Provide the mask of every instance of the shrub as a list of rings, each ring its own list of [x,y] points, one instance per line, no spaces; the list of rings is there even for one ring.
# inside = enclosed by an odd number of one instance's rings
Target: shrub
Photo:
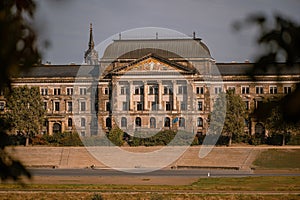
[[[43,137],[47,142],[48,144],[60,146],[83,146],[82,142],[78,134],[76,133],[69,132],[65,132],[63,133],[55,133],[52,135],[43,135]]]
[[[48,143],[48,142],[42,134],[38,134],[34,136],[31,140],[32,145],[47,145]]]
[[[120,128],[116,126],[117,127],[112,128],[108,134],[108,136],[107,134],[109,140],[117,146],[122,146],[124,142],[123,137],[124,137],[124,133]]]
[[[160,146],[171,145],[175,146],[180,145],[190,145],[191,143],[198,144],[194,139],[195,138],[194,134],[189,133],[184,131],[178,131],[178,132],[171,130],[162,130],[164,131],[160,131],[156,134],[150,137],[146,137],[148,133],[135,133],[135,137],[130,137],[130,139],[127,143],[131,146]],[[176,136],[176,140],[172,140],[175,138]]]
[[[300,135],[298,134],[296,135],[291,135],[286,142],[287,145],[300,145]]]
[[[103,200],[103,198],[101,194],[95,194],[93,195],[91,200]]]

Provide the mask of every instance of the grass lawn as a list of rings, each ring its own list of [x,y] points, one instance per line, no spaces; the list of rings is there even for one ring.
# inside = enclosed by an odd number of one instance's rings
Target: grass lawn
[[[149,199],[153,200],[166,199],[205,199],[209,200],[226,199],[230,200],[241,199],[300,199],[300,177],[287,177],[279,176],[277,177],[255,177],[233,178],[201,178],[196,182],[190,185],[182,186],[167,186],[155,185],[151,186],[145,185],[108,185],[86,184],[29,184],[24,187],[17,184],[1,184],[0,187],[1,194],[0,199],[86,199],[92,199],[96,200],[103,199]],[[296,194],[272,194],[272,192],[296,192]],[[262,192],[267,192],[269,193],[262,194]]]
[[[80,192],[78,193],[74,192],[68,193],[70,192],[64,192],[66,193],[60,192],[62,193],[48,193],[14,194],[13,193],[9,194],[1,194],[0,199],[19,200],[36,200],[40,199],[47,200],[59,199],[68,200],[78,200],[76,199],[85,200],[197,200],[201,199],[206,200],[295,200],[300,198],[299,195],[278,195],[248,194],[189,194],[167,194],[145,193],[133,193],[129,194],[111,193],[94,193]]]
[[[260,153],[256,159],[252,164],[254,165],[256,169],[300,169],[300,149],[269,149]]]

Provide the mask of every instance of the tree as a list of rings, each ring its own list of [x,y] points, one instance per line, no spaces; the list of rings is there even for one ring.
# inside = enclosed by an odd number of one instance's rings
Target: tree
[[[284,145],[286,144],[286,137],[297,130],[297,124],[296,124],[292,122],[288,122],[285,120],[284,120],[282,112],[282,108],[278,106],[277,106],[272,109],[271,114],[266,120],[265,125],[266,123],[266,127],[271,135],[280,135],[282,139],[281,144]]]
[[[0,68],[0,85],[1,87],[5,85],[9,87],[11,82],[11,77],[14,76],[21,71],[27,69],[31,67],[39,62],[41,56],[38,49],[37,44],[37,36],[33,28],[32,23],[34,16],[36,5],[33,0],[11,0],[9,1],[1,1],[0,4],[0,36],[1,40],[0,49],[0,61],[1,59]]]
[[[221,135],[225,119],[226,113],[226,94],[221,92],[215,100],[215,103],[214,103],[212,112],[210,113],[209,120],[209,128],[205,138],[203,142],[204,145],[209,145],[216,144],[218,140],[220,135]]]
[[[229,90],[225,93],[221,93],[215,102],[211,116],[211,121],[210,125],[214,132],[219,131],[223,136],[227,136],[229,140],[227,145],[231,145],[233,138],[237,138],[244,134],[245,118],[246,120],[247,114],[245,104],[242,100],[240,96],[235,94],[233,90]],[[225,119],[226,120],[222,120],[222,118]]]
[[[40,56],[39,50],[37,47],[37,36],[32,26],[36,5],[33,0],[6,0],[4,1],[0,1],[0,40],[1,38],[0,47],[0,89],[7,87],[11,88],[11,77],[14,76],[21,71],[27,69],[40,61]],[[7,131],[11,126],[9,122],[4,119],[0,119],[0,178],[5,180],[11,178],[17,181],[22,174],[30,178],[30,174],[21,163],[10,156],[7,152],[5,148],[7,145],[8,136]]]
[[[234,26],[238,31],[245,26],[256,24],[260,29],[259,37],[257,38],[257,42],[263,49],[263,54],[259,55],[256,61],[255,61],[253,69],[250,74],[255,80],[255,74],[271,70],[275,70],[279,76],[282,71],[295,70],[299,71],[300,67],[299,63],[300,61],[300,25],[287,17],[283,17],[279,14],[275,14],[274,19],[268,19],[264,14],[252,14],[244,21],[239,21],[234,24]],[[277,105],[273,103],[273,108],[276,106],[282,107],[281,113],[282,111],[283,120],[287,122],[300,122],[300,83],[297,83],[294,91],[290,94],[285,96],[277,101]],[[258,118],[263,118],[267,114],[270,116],[272,109],[264,110],[258,109],[255,113]],[[286,67],[281,67],[277,62],[283,62]],[[261,106],[262,109],[265,106]]]
[[[44,119],[44,115],[45,111],[43,107],[43,102],[39,92],[39,87],[32,87],[30,88],[26,86],[21,87],[16,87],[12,89],[7,98],[7,110],[6,115],[7,119],[11,122],[12,127],[11,128],[22,134],[26,136],[26,147],[29,143],[29,138],[33,136],[39,132]]]
[[[230,146],[232,142],[232,138],[238,138],[244,134],[245,120],[247,116],[246,106],[242,99],[239,95],[234,94],[234,90],[228,90],[226,93],[226,115],[224,124],[222,132],[222,134],[228,136],[229,138],[229,144]]]
[[[117,146],[122,146],[124,144],[123,135],[124,137],[124,133],[118,126],[114,126],[116,127],[113,127],[110,131],[107,136],[110,141]]]

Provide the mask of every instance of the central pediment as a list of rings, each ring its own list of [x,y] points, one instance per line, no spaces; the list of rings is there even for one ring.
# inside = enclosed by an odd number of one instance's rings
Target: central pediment
[[[144,72],[142,73],[149,72],[179,72],[177,73],[186,72],[193,72],[193,70],[187,67],[177,63],[164,58],[158,56],[154,54],[150,54],[143,57],[123,66],[121,66],[112,70],[112,73],[117,73],[119,74],[131,72]]]

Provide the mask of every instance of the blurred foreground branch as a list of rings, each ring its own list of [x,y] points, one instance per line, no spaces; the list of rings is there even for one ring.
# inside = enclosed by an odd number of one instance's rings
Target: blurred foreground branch
[[[284,71],[290,71],[288,70],[298,71],[300,76],[300,25],[290,19],[289,19],[278,14],[274,15],[274,19],[269,19],[263,14],[254,14],[249,16],[245,21],[239,21],[234,24],[235,30],[240,30],[250,25],[259,27],[260,32],[256,42],[264,49],[262,55],[259,55],[250,74],[255,81],[255,74],[262,74],[261,72],[275,71],[278,76]],[[296,83],[296,87],[291,93],[276,101],[276,103],[266,104],[259,109],[255,111],[256,117],[263,119],[267,117],[270,117],[273,109],[279,109],[284,121],[289,122],[296,123],[300,121],[300,83]],[[284,63],[284,66],[277,64],[279,63]]]

